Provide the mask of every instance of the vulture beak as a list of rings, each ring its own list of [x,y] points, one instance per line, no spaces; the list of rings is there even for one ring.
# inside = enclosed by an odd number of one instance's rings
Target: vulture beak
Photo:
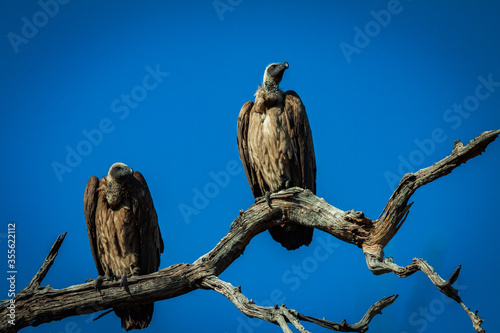
[[[277,69],[277,73],[278,75],[281,74],[281,76],[282,76],[285,70],[288,69],[289,65],[287,62],[282,62],[284,63],[280,63]]]
[[[284,72],[289,66],[290,65],[286,62],[282,62],[284,63],[278,63],[272,64],[268,66],[267,73],[268,77],[273,81],[278,84],[281,82]]]
[[[122,170],[121,169],[117,175],[117,178],[120,179],[125,179],[132,176],[133,174],[133,169],[131,167],[127,166],[125,166]]]
[[[131,167],[127,166],[125,170],[125,173],[128,175],[132,175],[134,171],[133,170]]]

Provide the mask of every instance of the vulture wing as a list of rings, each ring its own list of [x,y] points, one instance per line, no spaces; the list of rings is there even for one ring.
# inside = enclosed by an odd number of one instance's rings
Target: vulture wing
[[[250,115],[252,109],[255,104],[251,101],[247,101],[243,106],[240,111],[238,118],[237,131],[237,142],[240,158],[242,161],[245,172],[251,189],[255,199],[264,195],[261,190],[256,176],[255,169],[251,167],[250,162],[248,146],[248,134]]]
[[[298,174],[296,179],[301,179],[303,183],[299,186],[310,190],[316,194],[316,165],[312,134],[305,109],[305,107],[299,97],[295,92],[290,90],[285,93],[285,105],[284,110],[283,125],[287,130],[298,168]]]
[[[98,199],[98,195],[99,181],[96,176],[92,176],[88,181],[86,187],[84,197],[84,212],[91,249],[97,270],[99,275],[104,275],[104,271],[101,263],[98,256],[97,244],[96,231],[96,211]]]
[[[316,164],[311,131],[304,105],[297,94],[292,91],[287,91],[284,95],[284,109],[281,117],[283,129],[286,132],[290,146],[289,157],[291,159],[289,167],[291,182],[290,187],[297,186],[308,189],[316,194]],[[303,245],[309,245],[312,240],[314,229],[299,225],[287,224],[287,225],[270,228],[269,231],[273,239],[289,250],[293,250],[298,248]]]
[[[146,181],[140,172],[134,171],[133,178],[134,176],[135,183],[133,187],[134,194],[131,196],[137,198],[137,215],[135,220],[141,224],[137,226],[140,234],[139,238],[140,258],[140,264],[141,274],[149,274],[158,270],[160,263],[160,255],[164,250],[164,244],[161,235],[158,223],[158,219],[151,195]]]

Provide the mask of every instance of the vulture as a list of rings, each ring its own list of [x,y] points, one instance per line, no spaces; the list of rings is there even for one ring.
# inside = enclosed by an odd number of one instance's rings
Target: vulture
[[[270,64],[265,71],[262,86],[259,86],[255,95],[255,102],[249,101],[244,104],[239,113],[237,128],[237,141],[239,152],[254,199],[265,195],[266,201],[270,204],[269,195],[280,190],[296,186],[316,192],[316,166],[312,135],[304,105],[297,93],[291,90],[284,92],[278,88],[285,71],[289,66],[287,62]],[[292,224],[283,224],[269,229],[272,238],[288,250],[294,250],[303,245],[309,245],[312,239],[313,228]]]
[[[113,280],[121,279],[122,285],[126,286],[127,276],[147,274],[158,271],[160,260],[160,254],[165,250],[159,227],[157,216],[149,189],[145,180],[141,173],[122,163],[114,163],[110,168],[107,176],[99,181],[96,176],[92,176],[87,183],[84,198],[84,211],[90,244],[95,263],[99,276],[96,282],[96,289],[104,278]],[[121,318],[121,326],[126,330],[147,328],[151,320],[155,303],[138,306],[128,307],[117,307],[113,309],[116,315]]]

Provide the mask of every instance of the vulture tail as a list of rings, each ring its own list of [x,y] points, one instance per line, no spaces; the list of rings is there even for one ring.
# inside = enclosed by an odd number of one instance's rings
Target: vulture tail
[[[288,250],[294,250],[304,245],[308,246],[312,240],[313,232],[314,228],[311,228],[300,225],[288,224],[284,224],[279,226],[268,229],[273,239],[278,242],[284,247]]]
[[[146,304],[146,305],[130,307],[122,308],[114,308],[114,311],[117,316],[121,318],[121,327],[128,331],[134,329],[142,329],[148,327],[151,321],[154,308],[154,303]]]

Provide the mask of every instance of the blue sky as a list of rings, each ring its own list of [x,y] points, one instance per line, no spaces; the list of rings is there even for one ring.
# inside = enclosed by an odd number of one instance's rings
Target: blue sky
[[[105,176],[111,164],[120,161],[143,173],[153,196],[165,245],[160,268],[182,262],[190,263],[213,248],[242,209],[247,209],[254,201],[239,159],[236,143],[236,121],[241,106],[252,97],[268,63],[286,61],[290,64],[280,87],[294,90],[300,95],[306,107],[313,133],[317,162],[317,194],[338,208],[362,210],[369,218],[377,218],[402,174],[425,167],[450,154],[455,139],[466,143],[485,130],[500,129],[500,45],[499,4],[491,1],[373,1],[369,2],[327,1],[256,1],[226,0],[149,2],[142,4],[131,1],[5,1],[0,4],[1,99],[3,118],[0,127],[3,184],[0,247],[7,252],[7,223],[16,223],[16,291],[25,287],[36,273],[58,234],[69,233],[44,283],[60,289],[96,276],[83,214],[83,193],[89,176]],[[399,294],[398,300],[373,320],[369,332],[473,332],[469,318],[457,303],[449,303],[421,272],[402,280],[393,275],[373,276],[366,267],[362,250],[317,231],[311,246],[288,253],[265,232],[252,239],[244,254],[221,275],[259,305],[284,304],[305,314],[337,321],[358,322],[370,305],[385,296]],[[500,288],[497,280],[498,266],[490,261],[500,250],[498,222],[500,142],[493,142],[484,153],[444,177],[416,191],[408,220],[384,251],[402,266],[416,257],[423,257],[446,279],[460,263],[463,269],[456,284],[466,304],[485,318],[484,328],[489,332],[500,324],[496,311]],[[157,302],[152,323],[146,331],[279,332],[278,326],[245,317],[226,298],[212,291],[199,290],[174,299]],[[24,329],[28,332],[122,332],[118,318],[111,314],[93,323],[91,314]],[[7,298],[8,285],[3,278],[1,298]],[[306,323],[306,328],[314,332],[327,331]],[[7,275],[5,254],[2,275]]]

